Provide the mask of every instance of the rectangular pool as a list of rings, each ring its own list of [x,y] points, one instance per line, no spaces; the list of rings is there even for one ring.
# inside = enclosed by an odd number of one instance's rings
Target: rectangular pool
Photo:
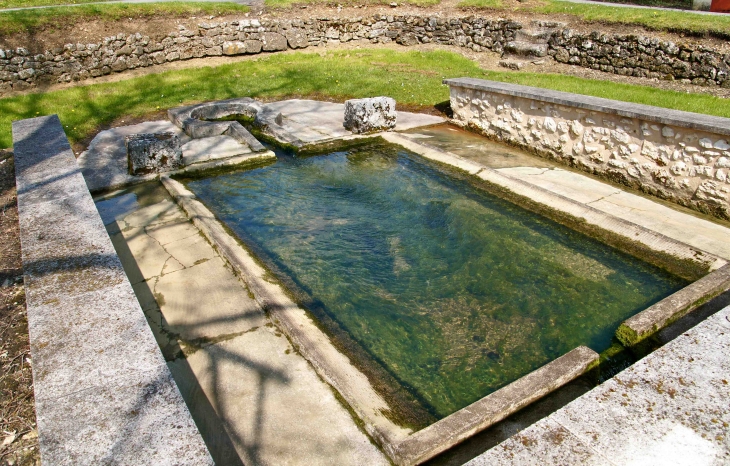
[[[600,353],[611,345],[614,332],[623,320],[685,286],[687,282],[590,238],[498,198],[442,172],[398,146],[377,142],[322,156],[300,158],[279,151],[276,164],[187,182],[188,188],[259,256],[332,335],[336,343],[342,334],[411,395],[433,418],[441,419],[583,344]]]

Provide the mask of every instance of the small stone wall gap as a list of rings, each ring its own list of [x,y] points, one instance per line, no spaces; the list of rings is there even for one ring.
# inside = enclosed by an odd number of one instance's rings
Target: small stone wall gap
[[[30,89],[40,84],[66,83],[187,59],[273,52],[354,41],[377,43],[397,43],[406,47],[430,43],[462,47],[478,52],[489,51],[501,54],[510,48],[518,37],[518,32],[530,29],[530,25],[508,20],[479,17],[447,18],[413,15],[376,15],[362,18],[323,18],[304,20],[270,20],[244,19],[237,21],[201,23],[190,30],[182,26],[158,42],[141,34],[117,34],[97,43],[71,44],[33,55],[24,47],[11,50],[0,50],[0,94]],[[679,80],[699,85],[730,87],[730,56],[702,46],[675,43],[645,36],[598,33],[580,34],[557,23],[551,24],[551,32],[541,39],[545,52],[559,62],[626,76]]]
[[[474,130],[492,139],[502,141],[593,174],[722,219],[730,218],[730,119],[690,113],[510,84],[467,78],[444,80],[451,88],[451,105],[456,123]]]

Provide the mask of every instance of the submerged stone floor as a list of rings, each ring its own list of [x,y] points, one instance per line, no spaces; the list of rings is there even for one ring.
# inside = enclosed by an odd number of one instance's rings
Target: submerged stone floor
[[[157,182],[152,185],[142,185],[97,200],[97,207],[175,379],[217,464],[328,464],[333,465],[388,464],[387,460],[358,427],[351,416],[304,358],[297,353],[250,296],[249,292]]]

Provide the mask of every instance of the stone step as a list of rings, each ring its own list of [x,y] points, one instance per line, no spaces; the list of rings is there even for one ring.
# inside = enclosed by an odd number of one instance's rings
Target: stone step
[[[548,41],[555,31],[555,29],[539,28],[541,29],[533,28],[524,28],[516,31],[516,39],[528,42],[539,43],[546,43]]]
[[[507,54],[526,57],[544,57],[547,55],[548,47],[547,43],[535,43],[519,40],[515,40],[507,43],[504,49],[505,53]]]

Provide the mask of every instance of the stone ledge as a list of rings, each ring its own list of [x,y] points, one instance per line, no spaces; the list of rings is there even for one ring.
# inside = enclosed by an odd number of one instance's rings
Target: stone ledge
[[[450,102],[456,124],[467,127],[495,140],[502,141],[539,155],[722,219],[730,219],[730,131],[730,119],[697,114],[542,89],[469,78],[445,79],[450,88]]]
[[[479,79],[475,78],[454,78],[443,80],[443,83],[451,87],[460,87],[537,100],[572,107],[650,121],[667,125],[678,126],[730,136],[730,119],[726,118],[669,109],[608,99],[520,85]]]
[[[410,436],[394,448],[398,464],[419,464],[427,460],[496,423],[580,376],[599,362],[599,355],[594,351],[584,346],[580,346],[489,395]]]
[[[95,207],[57,115],[12,122],[23,261],[36,403],[40,449],[44,463],[66,465],[115,463],[140,464],[189,464],[212,465],[212,459],[172,378]]]
[[[730,289],[730,265],[726,265],[711,273],[624,321],[616,332],[617,337],[625,346],[633,346],[692,311],[698,307]]]
[[[234,115],[240,115],[253,119],[260,109],[260,104],[251,98],[239,98],[176,108],[168,110],[168,116],[170,120],[192,138],[201,138],[222,135],[230,136],[240,143],[247,146],[254,152],[266,151],[265,147],[255,138],[237,121],[204,121],[208,120],[214,120]]]

